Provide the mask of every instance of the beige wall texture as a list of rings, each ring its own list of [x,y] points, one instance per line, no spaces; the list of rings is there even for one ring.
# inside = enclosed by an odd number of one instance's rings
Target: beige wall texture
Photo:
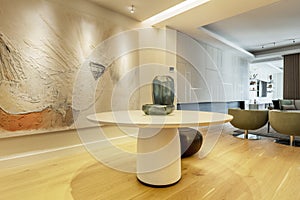
[[[75,109],[72,103],[72,95],[74,83],[79,69],[86,59],[100,43],[116,33],[136,27],[137,22],[83,0],[28,0],[24,1],[18,0],[2,0],[0,8],[0,105],[0,130],[7,131],[38,129],[53,129],[72,126],[73,122],[72,110],[79,111]],[[120,77],[121,73],[137,65],[138,57],[135,53],[130,53],[120,58],[115,58],[114,63],[97,63],[90,67],[90,73],[95,80],[99,79],[96,92],[97,110],[109,110],[111,95],[114,86]],[[106,68],[100,79],[98,73],[102,65]]]

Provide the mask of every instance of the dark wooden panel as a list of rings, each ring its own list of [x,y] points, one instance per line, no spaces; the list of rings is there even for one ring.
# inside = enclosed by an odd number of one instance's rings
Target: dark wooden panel
[[[285,55],[284,58],[284,81],[283,98],[286,99],[300,99],[300,61],[300,54],[293,54],[291,55]]]

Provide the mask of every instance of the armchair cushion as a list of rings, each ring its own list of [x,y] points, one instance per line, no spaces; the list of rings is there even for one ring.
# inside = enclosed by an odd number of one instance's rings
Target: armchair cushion
[[[282,110],[296,110],[296,109],[295,105],[282,105]]]
[[[282,99],[280,100],[279,101],[280,109],[283,110],[283,107],[281,106],[286,105],[294,105],[294,100]]]

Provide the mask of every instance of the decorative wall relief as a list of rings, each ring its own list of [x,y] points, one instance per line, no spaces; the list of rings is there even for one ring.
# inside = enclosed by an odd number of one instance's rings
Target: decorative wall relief
[[[66,110],[64,115],[57,111],[51,108],[47,108],[41,111],[25,113],[23,114],[11,114],[6,112],[0,108],[0,127],[6,130],[11,131],[27,130],[38,129],[47,129],[51,128],[64,127],[72,125],[74,121],[72,113],[72,108],[70,107]]]
[[[104,73],[105,69],[105,67],[101,64],[95,62],[91,62],[89,63],[90,69],[95,80],[98,80],[103,73]]]
[[[49,70],[49,67],[44,66],[39,63],[39,60],[30,59],[24,59],[18,49],[12,45],[8,37],[7,37],[2,33],[0,33],[0,80],[2,101],[0,105],[6,106],[6,110],[0,106],[0,128],[10,131],[27,130],[45,128],[55,128],[64,127],[72,125],[74,121],[72,113],[72,108],[67,99],[70,94],[60,95],[65,91],[56,86],[63,86],[55,76],[59,76],[62,78],[69,73],[66,67],[62,67],[62,71]],[[65,60],[64,54],[60,52],[69,52],[67,51],[63,51],[58,47],[55,48],[50,45],[45,45],[49,48],[48,51],[48,55],[51,51],[60,58],[50,57],[49,60],[54,59],[62,65],[59,66],[64,66]],[[33,95],[30,91],[34,87],[43,88],[37,96]],[[31,76],[28,80],[24,69],[26,69],[28,74]],[[47,48],[38,50],[43,53]],[[15,109],[12,109],[6,104],[10,104]],[[74,58],[75,62],[79,63],[77,59]],[[52,103],[48,101],[52,98]],[[30,43],[26,43],[30,47]],[[71,82],[67,85],[72,85]],[[73,70],[77,69],[75,66]],[[71,81],[70,79],[66,81]]]
[[[20,54],[13,46],[9,40],[4,34],[0,32],[0,82],[4,81],[13,82],[19,82],[22,80],[26,79],[26,77],[23,69],[23,65],[22,58]]]
[[[0,13],[0,128],[8,131],[40,129],[61,129],[74,127],[73,122],[78,118],[78,113],[84,111],[76,107],[72,102],[74,82],[80,67],[95,48],[103,41],[115,34],[130,27],[136,22],[104,9],[84,0],[68,1],[52,1],[34,0],[30,1],[10,0],[1,0]],[[103,62],[96,56],[88,66],[87,74],[91,75],[91,81],[97,81],[98,85],[96,95],[98,109],[108,111],[113,87],[112,74],[105,69],[113,59],[103,59],[109,61]],[[108,54],[109,46],[104,46],[99,55]],[[116,65],[114,69],[118,70],[121,65]],[[80,95],[84,95],[84,87]]]

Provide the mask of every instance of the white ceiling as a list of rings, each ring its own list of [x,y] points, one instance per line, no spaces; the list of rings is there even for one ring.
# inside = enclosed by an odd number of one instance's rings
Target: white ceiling
[[[255,53],[259,51],[263,51],[280,47],[294,45],[292,44],[300,44],[300,0],[282,0],[273,4],[263,7],[229,18],[207,25],[203,27],[219,35],[236,44],[246,50]],[[295,43],[292,40],[295,39]]]
[[[278,49],[275,54],[273,50],[288,45],[295,45],[291,39],[295,39],[295,44],[299,44],[296,48],[300,47],[300,10],[300,0],[249,0],[245,1],[239,0],[212,0],[205,4],[159,23],[154,26],[161,27],[167,26],[185,33],[199,40],[204,40],[209,43],[213,43],[225,47],[230,43],[233,47],[237,49],[241,48],[252,53],[258,57],[268,57],[265,53],[273,54],[278,57]],[[132,18],[141,21],[183,1],[183,0],[115,0],[90,0],[104,7]],[[133,4],[136,8],[136,12],[132,15],[129,11],[129,6]],[[207,30],[213,34],[210,34],[202,30]]]

